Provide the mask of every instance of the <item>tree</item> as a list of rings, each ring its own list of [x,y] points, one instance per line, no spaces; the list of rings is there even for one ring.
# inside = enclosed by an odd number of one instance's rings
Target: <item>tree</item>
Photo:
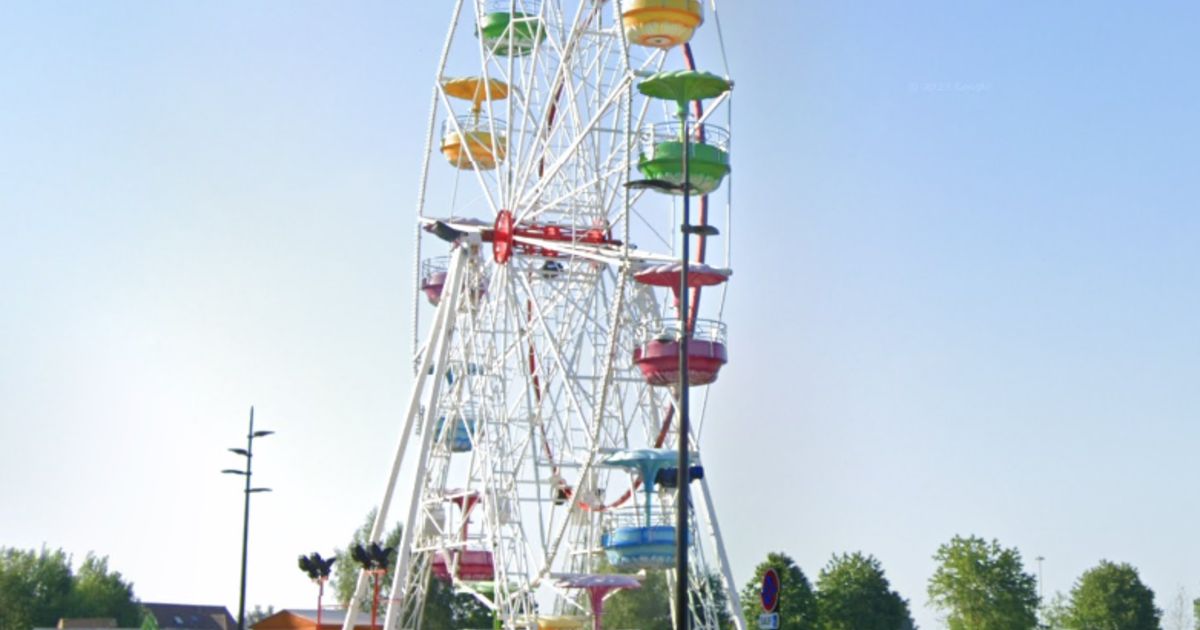
[[[672,602],[664,571],[647,571],[640,588],[620,591],[607,600],[604,607],[604,627],[617,629],[630,628],[638,628],[642,630],[672,630],[671,606]]]
[[[369,538],[378,511],[372,509],[367,515],[364,523],[354,533],[349,544],[343,549],[335,549],[335,554],[339,560],[335,563],[333,580],[334,592],[340,605],[344,607],[348,605],[354,594],[361,569],[360,565],[350,559],[349,549],[357,544],[366,545],[370,542]],[[389,595],[395,568],[394,561],[382,579],[380,590],[381,611]],[[384,538],[384,546],[399,548],[401,536],[401,526],[397,522]],[[373,593],[369,591],[359,600],[359,609],[370,611]]]
[[[425,599],[422,626],[428,628],[487,627],[492,626],[492,614],[485,606],[469,594],[454,593],[452,587],[432,577]],[[348,549],[357,544],[367,545],[377,512],[372,509],[345,549],[336,549],[335,554],[339,559],[334,566],[333,587],[338,601],[343,607],[347,606],[354,594],[361,566],[352,560]],[[384,615],[391,588],[396,564],[394,558],[386,574],[381,578],[379,614]],[[384,546],[399,548],[402,528],[398,522],[384,537]],[[369,591],[359,600],[359,609],[370,612],[373,594]]]
[[[99,557],[89,552],[76,575],[67,608],[71,617],[108,617],[115,618],[119,627],[135,627],[142,621],[142,608],[134,597],[132,585],[124,581],[120,572],[109,572],[107,557]]]
[[[907,602],[895,591],[891,590],[880,563],[875,557],[856,552],[852,554],[835,555],[820,572],[816,581],[820,626],[824,630],[912,630],[913,624]]]
[[[1069,616],[1069,600],[1060,592],[1056,592],[1049,602],[1044,602],[1042,608],[1044,619],[1044,627],[1050,630],[1066,630],[1070,627]]]
[[[1165,630],[1192,630],[1193,626],[1193,621],[1189,607],[1189,600],[1186,589],[1182,585],[1177,588],[1175,599],[1173,599],[1170,611],[1164,624]]]
[[[1031,630],[1037,626],[1037,611],[1038,600],[1035,577],[1024,572],[1020,554],[1016,549],[1002,548],[996,540],[989,542],[975,536],[967,538],[955,536],[950,542],[942,545],[934,556],[938,566],[928,585],[927,590],[931,605],[946,613],[946,622],[950,630]]]
[[[672,630],[672,608],[674,601],[666,580],[666,573],[662,571],[646,571],[641,581],[641,588],[621,590],[606,600],[604,607],[604,627],[613,629],[636,628],[640,630]],[[717,618],[717,627],[724,628],[729,627],[730,619],[727,610],[728,600],[719,575],[711,572],[705,579],[708,591],[711,595]],[[614,570],[606,561],[602,561],[596,571],[606,573]],[[695,620],[694,625],[703,625],[702,620]],[[690,579],[701,579],[693,574]]]
[[[1153,591],[1142,583],[1136,569],[1127,563],[1118,564],[1103,560],[1100,564],[1084,573],[1077,581],[1071,592],[1068,619],[1069,627],[1081,630],[1159,630],[1161,611],[1155,607]]]
[[[142,620],[142,610],[133,593],[132,585],[124,581],[120,573],[109,571],[107,557],[99,557],[89,552],[76,575],[72,571],[70,557],[60,549],[51,551],[44,547],[39,551],[0,548],[0,628],[18,630],[39,626],[46,627],[55,626],[61,617],[114,617],[122,627],[138,626]]]
[[[719,573],[714,572],[707,575],[707,587],[712,596],[713,602],[717,617],[717,627],[729,629],[733,627],[731,618],[729,611],[731,605],[722,579]]]
[[[493,623],[493,614],[472,595],[464,593],[455,593],[451,585],[432,577],[425,598],[421,627],[429,629],[452,628],[482,628],[491,627]]]
[[[6,548],[0,549],[0,628],[20,630],[36,626],[49,627],[55,626],[66,609],[73,585],[69,557],[61,550],[50,551],[44,547],[39,552]]]
[[[816,598],[808,580],[802,571],[788,555],[781,553],[769,553],[766,560],[757,566],[753,577],[743,589],[742,598],[743,613],[748,621],[758,618],[761,611],[759,603],[762,578],[768,568],[773,568],[780,575],[781,587],[778,615],[780,627],[790,630],[816,630],[820,628]]]

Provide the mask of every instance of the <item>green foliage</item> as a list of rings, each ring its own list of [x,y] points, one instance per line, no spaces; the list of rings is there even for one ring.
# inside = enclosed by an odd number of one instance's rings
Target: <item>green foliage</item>
[[[907,602],[895,591],[891,590],[880,563],[875,557],[856,552],[852,554],[835,555],[826,567],[821,570],[816,581],[820,624],[822,630],[910,630],[913,626]]]
[[[996,540],[989,542],[974,536],[967,538],[955,536],[950,542],[942,545],[934,556],[938,566],[928,585],[928,595],[932,606],[946,613],[946,622],[949,630],[1031,630],[1037,626],[1036,612],[1038,603],[1035,577],[1024,572],[1021,557],[1017,550],[1002,548]]]
[[[115,618],[119,627],[133,627],[138,625],[142,619],[142,608],[134,597],[132,585],[124,581],[120,573],[109,571],[107,557],[98,557],[89,552],[76,575],[68,606],[68,617],[108,617]]]
[[[743,613],[749,625],[758,619],[761,612],[760,593],[763,576],[768,568],[774,568],[780,576],[781,586],[779,609],[780,627],[789,630],[816,630],[820,627],[816,597],[808,580],[802,571],[788,555],[780,553],[770,553],[765,561],[759,564],[752,579],[744,587],[742,595]]]
[[[72,581],[69,557],[61,550],[50,551],[43,547],[40,552],[5,548],[0,551],[0,628],[22,629],[37,626],[53,627],[65,611],[71,589]]]
[[[1195,630],[1200,630],[1200,597],[1192,601],[1193,607],[1193,617],[1195,628]]]
[[[477,628],[492,627],[492,613],[470,594],[455,594],[450,586],[432,577],[426,597],[422,625],[427,628],[449,628],[464,627]],[[332,581],[333,592],[341,606],[345,607],[353,597],[361,567],[351,557],[348,549],[356,544],[368,544],[377,512],[372,509],[345,549],[335,549],[337,560]],[[381,578],[379,613],[380,617],[384,616],[393,580],[397,553],[389,567],[387,574]],[[385,546],[399,548],[402,530],[398,522],[387,534],[383,542]],[[359,610],[370,612],[374,593],[368,588],[359,602]]]
[[[1049,602],[1044,602],[1042,612],[1044,619],[1044,623],[1043,627],[1049,630],[1067,630],[1069,627],[1069,601],[1061,592],[1057,592]]]
[[[348,550],[356,544],[369,545],[371,532],[378,511],[372,509],[368,514],[362,526],[355,531],[349,544],[343,549],[335,549],[337,561],[334,565],[334,573],[332,581],[333,593],[342,607],[347,606],[354,594],[361,566],[352,559]],[[385,609],[384,603],[388,598],[393,579],[395,564],[395,555],[393,561],[386,574],[382,579],[380,590],[380,611]],[[383,545],[390,547],[399,547],[401,536],[401,526],[397,522],[384,538]],[[371,611],[373,594],[368,582],[368,588],[359,602],[359,610]]]
[[[633,628],[641,630],[671,630],[674,600],[667,583],[665,571],[654,570],[641,573],[641,588],[618,591],[605,600],[603,627],[618,630]],[[718,573],[711,573],[705,577],[705,587],[711,595],[717,614],[717,626],[723,628],[729,627],[731,622],[727,611],[728,601]],[[605,559],[601,559],[595,571],[602,574],[615,571]],[[696,620],[693,625],[702,626],[703,620]],[[699,579],[693,574],[690,579]]]
[[[137,626],[142,620],[142,609],[134,597],[131,585],[123,580],[120,572],[109,572],[107,558],[88,553],[77,574],[72,573],[70,557],[61,550],[50,551],[44,547],[39,551],[0,548],[0,628],[18,630],[39,626],[53,628],[62,617],[113,617],[124,627]]]
[[[1190,602],[1186,588],[1181,585],[1177,588],[1175,595],[1171,600],[1170,609],[1164,613],[1162,627],[1166,630],[1192,630],[1194,620],[1191,615]]]
[[[454,593],[451,585],[435,578],[431,578],[425,601],[425,606],[422,617],[422,627],[432,630],[446,628],[490,628],[493,624],[493,616],[490,610],[471,595],[463,593]]]
[[[147,611],[143,611],[141,624],[140,625],[139,630],[160,630],[160,627],[154,615]]]
[[[1159,630],[1161,613],[1154,603],[1154,592],[1141,581],[1136,569],[1127,563],[1116,564],[1105,560],[1095,567],[1085,572],[1077,581],[1071,592],[1067,619],[1068,627],[1080,630]]]
[[[671,609],[672,602],[664,571],[647,571],[640,588],[620,591],[606,600],[604,608],[604,627],[614,629],[638,628],[642,630],[672,630]]]
[[[714,606],[717,612],[717,626],[720,628],[733,628],[732,619],[729,613],[730,604],[727,592],[722,582],[721,576],[717,573],[710,573],[707,577],[707,587],[712,596]]]

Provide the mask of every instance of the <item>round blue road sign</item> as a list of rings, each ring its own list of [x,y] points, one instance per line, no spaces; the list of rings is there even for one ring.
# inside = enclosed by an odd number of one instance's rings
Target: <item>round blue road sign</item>
[[[762,606],[765,612],[772,613],[776,611],[778,607],[781,587],[778,573],[773,569],[768,568],[763,577],[760,595]]]

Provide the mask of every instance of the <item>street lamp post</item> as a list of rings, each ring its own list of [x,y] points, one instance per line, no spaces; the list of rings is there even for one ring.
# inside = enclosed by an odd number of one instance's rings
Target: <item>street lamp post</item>
[[[231,469],[224,469],[222,473],[240,475],[245,478],[244,495],[243,531],[238,626],[239,630],[245,630],[245,603],[247,572],[248,535],[250,502],[250,494],[260,492],[269,492],[270,488],[255,488],[251,486],[253,442],[255,438],[271,435],[275,431],[265,430],[254,431],[254,410],[253,405],[250,410],[249,425],[246,448],[229,448],[228,450],[245,458],[245,470]]]
[[[680,101],[679,110],[683,146],[682,155],[683,194],[681,234],[682,240],[680,294],[680,312],[682,319],[679,359],[680,378],[679,391],[679,432],[677,470],[676,529],[676,576],[677,582],[675,608],[678,627],[684,630],[690,628],[690,618],[688,614],[688,577],[687,546],[690,507],[689,448],[690,419],[689,414],[689,369],[688,352],[692,335],[691,326],[689,274],[690,256],[690,241],[693,228],[690,223],[690,182],[689,163],[690,135],[686,105]]]
[[[323,595],[324,587],[329,578],[332,566],[337,560],[337,556],[325,559],[317,551],[307,556],[300,555],[299,560],[299,566],[318,587],[317,630],[322,629]]]
[[[372,602],[371,627],[375,629],[380,593],[380,583],[387,573],[395,547],[383,546],[378,543],[372,543],[368,545],[356,544],[350,548],[351,557],[362,566],[362,569],[372,576],[374,594]]]
[[[692,318],[690,302],[689,270],[690,260],[690,240],[693,235],[712,236],[718,234],[717,228],[707,225],[690,225],[690,199],[692,192],[689,169],[690,135],[686,101],[680,101],[679,107],[682,141],[682,184],[656,179],[631,181],[625,185],[630,188],[678,192],[682,194],[681,259],[679,310],[681,321],[679,336],[679,386],[677,406],[679,413],[679,434],[677,464],[677,476],[675,561],[676,583],[674,608],[677,628],[685,630],[691,626],[688,608],[688,543],[690,500],[690,429],[689,396],[690,382],[688,353],[692,336]]]
[[[1044,597],[1044,590],[1042,576],[1042,565],[1045,557],[1040,555],[1035,558],[1038,564],[1038,576],[1039,598],[1040,599]]]
[[[689,398],[690,381],[688,352],[692,335],[692,323],[689,285],[690,239],[692,235],[714,236],[719,232],[710,225],[690,225],[690,203],[691,189],[689,169],[689,133],[686,108],[681,103],[680,110],[682,144],[682,184],[676,184],[662,180],[639,180],[626,183],[627,188],[682,192],[681,263],[679,298],[679,310],[681,321],[679,336],[679,387],[677,405],[679,413],[679,434],[677,464],[675,565],[676,583],[674,608],[677,627],[685,630],[691,626],[688,608],[688,543],[690,500],[690,429]]]
[[[638,90],[646,96],[676,102],[681,129],[681,183],[655,179],[626,182],[628,188],[651,189],[682,194],[680,301],[681,331],[679,335],[679,390],[678,394],[679,426],[676,514],[676,584],[674,605],[676,628],[686,630],[691,626],[688,608],[688,543],[690,500],[689,440],[690,436],[688,354],[692,332],[689,290],[690,239],[692,235],[713,236],[718,231],[710,225],[690,225],[690,198],[693,193],[690,177],[691,142],[687,107],[694,102],[719,96],[732,88],[732,83],[726,79],[708,73],[687,70],[656,73],[638,84]]]
[[[694,235],[712,236],[718,233],[715,227],[704,225],[690,225],[690,203],[691,189],[689,167],[690,133],[685,105],[681,104],[679,111],[683,149],[682,154],[682,184],[677,184],[662,180],[639,180],[626,183],[627,188],[682,192],[681,259],[679,310],[681,321],[679,336],[679,387],[677,405],[679,413],[679,433],[677,465],[675,560],[676,582],[674,608],[677,627],[685,630],[691,626],[688,608],[688,543],[690,500],[690,429],[689,398],[690,381],[688,352],[692,335],[689,276],[690,252],[690,238]]]
[[[1044,559],[1044,556],[1040,555],[1036,557],[1038,568],[1037,582],[1038,586],[1038,609],[1040,620],[1044,623],[1046,614],[1046,603],[1044,599],[1043,574],[1042,568]]]

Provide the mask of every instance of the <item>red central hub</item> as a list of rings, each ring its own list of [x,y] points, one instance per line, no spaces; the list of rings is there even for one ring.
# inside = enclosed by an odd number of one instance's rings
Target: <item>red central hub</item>
[[[608,231],[600,228],[581,230],[572,227],[553,224],[532,223],[519,228],[515,224],[514,216],[510,210],[501,210],[490,233],[485,232],[483,239],[492,243],[494,260],[500,264],[506,264],[515,253],[552,258],[560,256],[561,252],[553,247],[516,242],[517,237],[563,243],[584,243],[594,245],[621,245],[620,241],[613,239]]]
[[[513,253],[515,231],[514,218],[510,210],[502,210],[497,217],[494,227],[493,238],[492,242],[494,259],[498,264],[505,264],[510,260]]]

